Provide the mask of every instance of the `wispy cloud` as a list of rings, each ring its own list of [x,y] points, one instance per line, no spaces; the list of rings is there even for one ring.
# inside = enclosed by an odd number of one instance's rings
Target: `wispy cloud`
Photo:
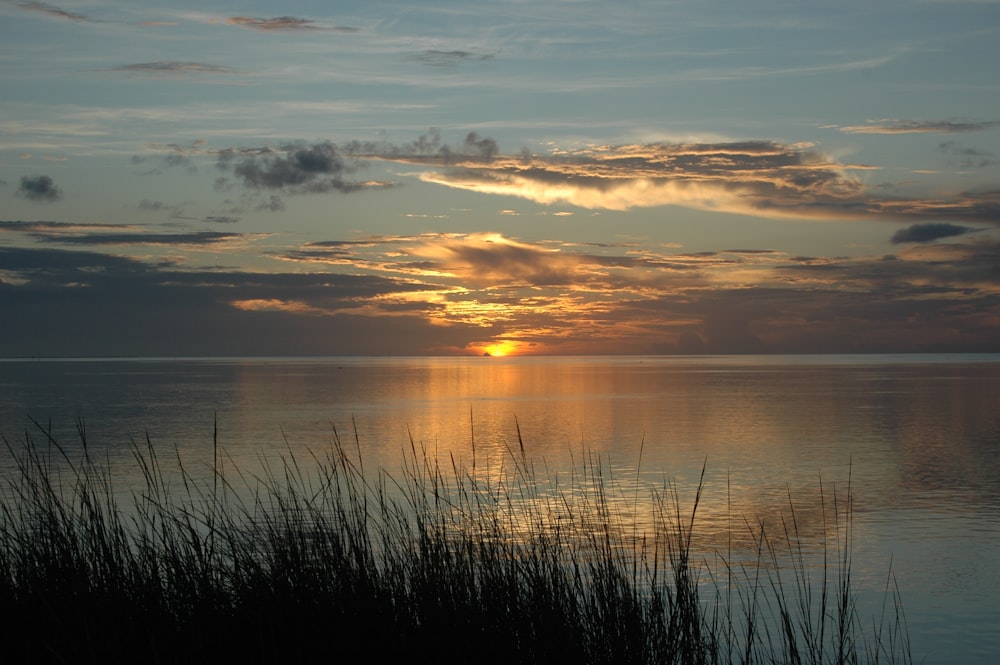
[[[155,76],[173,76],[185,74],[232,74],[236,71],[224,66],[195,62],[182,61],[155,61],[122,65],[110,68],[102,71],[122,72]]]
[[[94,20],[86,15],[68,11],[44,2],[33,1],[17,3],[17,6],[23,9],[41,13],[51,17],[79,22],[91,22]]]
[[[450,50],[428,49],[413,55],[411,59],[424,64],[432,66],[452,66],[464,62],[470,62],[491,60],[495,57],[495,53],[482,53],[464,50]]]
[[[268,18],[241,16],[234,16],[226,19],[226,23],[261,31],[297,31],[330,30],[338,32],[358,32],[357,28],[346,26],[324,26],[310,19],[288,16],[284,16]]]
[[[285,16],[270,18],[250,17],[242,16],[235,16],[227,19],[226,22],[230,24],[264,31],[285,30],[313,30],[317,27],[312,20],[289,16]]]
[[[842,126],[837,128],[842,132],[856,134],[898,134],[921,133],[958,133],[984,131],[1000,125],[1000,121],[956,121],[934,120],[900,120],[883,120],[871,121],[867,124],[861,125]]]

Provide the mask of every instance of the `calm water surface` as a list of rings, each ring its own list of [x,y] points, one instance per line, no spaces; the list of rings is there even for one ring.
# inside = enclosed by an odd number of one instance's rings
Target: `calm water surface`
[[[862,603],[877,597],[891,566],[899,583],[916,659],[928,663],[994,663],[1000,648],[1000,355],[959,356],[805,356],[562,358],[371,358],[0,361],[0,431],[15,444],[37,430],[29,418],[50,426],[59,440],[75,446],[77,418],[84,418],[89,442],[126,482],[135,474],[127,442],[148,436],[159,449],[177,449],[189,469],[211,469],[214,421],[229,465],[247,469],[291,452],[306,460],[305,449],[322,450],[335,435],[358,441],[367,464],[396,469],[411,440],[440,457],[452,456],[468,465],[474,453],[480,467],[509,463],[508,448],[518,446],[518,427],[527,453],[547,474],[566,477],[590,455],[598,455],[614,478],[656,488],[668,481],[690,500],[704,465],[708,482],[699,514],[705,549],[724,546],[711,540],[745,517],[768,520],[786,512],[791,495],[802,531],[823,530],[820,494],[844,496],[849,482],[854,507],[853,570]],[[6,451],[0,451],[0,462],[10,469]]]

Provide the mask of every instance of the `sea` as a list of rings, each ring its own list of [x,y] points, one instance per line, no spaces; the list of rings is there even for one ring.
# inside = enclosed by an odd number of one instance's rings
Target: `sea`
[[[1000,355],[879,355],[514,357],[133,358],[0,360],[0,430],[7,444],[0,452],[0,477],[14,473],[14,454],[27,441],[56,441],[72,455],[86,438],[89,454],[107,465],[124,486],[139,478],[132,450],[136,442],[183,461],[188,472],[210,477],[219,462],[248,475],[290,457],[307,466],[335,441],[346,442],[368,466],[396,474],[415,451],[453,466],[502,469],[522,453],[540,473],[551,478],[573,478],[582,466],[598,464],[606,482],[628,488],[616,494],[640,518],[645,494],[670,490],[684,512],[692,508],[700,484],[695,531],[704,523],[706,533],[753,531],[755,525],[793,524],[804,533],[829,532],[836,539],[849,537],[851,578],[861,612],[877,611],[888,590],[900,598],[915,663],[992,663],[1000,659]],[[850,529],[828,525],[826,505],[850,506]],[[697,547],[732,552],[733,540],[709,535]]]

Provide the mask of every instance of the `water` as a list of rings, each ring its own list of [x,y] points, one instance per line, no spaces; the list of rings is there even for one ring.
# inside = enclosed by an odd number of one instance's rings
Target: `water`
[[[704,466],[707,482],[699,516],[704,550],[726,547],[721,539],[737,515],[774,521],[794,502],[799,526],[805,534],[827,531],[819,501],[851,492],[854,506],[853,575],[862,603],[876,603],[891,566],[899,584],[916,659],[928,663],[992,663],[1000,652],[1000,380],[1000,355],[976,356],[791,356],[539,358],[370,358],[0,361],[0,431],[13,443],[36,430],[29,417],[51,428],[59,441],[75,446],[77,418],[83,418],[92,452],[106,459],[123,484],[136,477],[128,442],[149,437],[159,450],[176,450],[190,471],[209,473],[213,458],[213,424],[218,422],[218,441],[228,465],[247,469],[289,453],[308,461],[305,449],[322,450],[336,433],[361,447],[366,463],[395,470],[411,441],[441,458],[499,468],[521,442],[545,473],[565,477],[589,455],[598,455],[616,480],[654,487],[669,481],[689,501]]]

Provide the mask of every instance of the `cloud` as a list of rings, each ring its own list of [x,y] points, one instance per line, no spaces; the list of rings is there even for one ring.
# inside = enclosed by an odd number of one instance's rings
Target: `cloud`
[[[190,147],[174,144],[153,147],[163,149],[168,152],[152,155],[133,155],[129,161],[134,165],[141,165],[150,162],[158,163],[164,168],[180,167],[193,174],[197,172],[197,168],[192,156],[203,152],[200,144]],[[145,175],[157,175],[162,173],[161,167],[157,166],[143,173]]]
[[[234,271],[179,271],[166,264],[151,265],[139,260],[86,251],[0,247],[0,311],[4,312],[6,325],[0,326],[0,346],[10,356],[259,355],[294,352],[306,355],[405,353],[415,355],[458,349],[479,329],[457,323],[446,328],[428,320],[422,313],[381,304],[383,298],[420,290],[422,285],[375,275],[262,273]],[[87,335],[65,321],[87,321]]]
[[[60,353],[266,354],[292,348],[302,353],[406,353],[460,352],[500,337],[548,353],[670,353],[954,351],[1000,351],[1000,280],[995,267],[1000,259],[1000,243],[985,236],[977,242],[911,243],[894,255],[843,258],[795,257],[770,249],[743,246],[721,251],[686,252],[676,247],[642,247],[628,243],[582,246],[553,241],[527,242],[494,233],[436,233],[317,241],[267,255],[298,264],[292,272],[258,273],[222,269],[182,269],[193,262],[146,261],[91,251],[17,248],[0,242],[0,308],[13,324],[0,327],[0,344],[12,354],[44,355],[46,349],[66,349]],[[229,241],[201,234],[150,234],[133,228],[102,233],[53,222],[0,222],[0,232],[64,234],[75,245],[162,243],[196,248]],[[91,323],[86,336],[51,323],[85,316]]]
[[[132,228],[113,224],[89,224],[47,221],[0,221],[0,231],[32,233],[49,233],[89,231],[120,230],[124,228]]]
[[[155,200],[142,199],[138,205],[139,210],[152,211],[176,211],[178,207],[169,205],[161,201]]]
[[[316,29],[314,22],[307,19],[285,16],[270,18],[266,18],[239,16],[231,17],[226,20],[228,24],[260,30],[266,31],[281,30],[311,30]]]
[[[279,195],[271,194],[267,200],[262,202],[255,207],[255,210],[262,211],[279,212],[285,209],[285,204]]]
[[[177,245],[188,246],[211,245],[239,240],[245,238],[241,234],[205,231],[201,232],[177,233],[150,233],[139,231],[137,232],[106,232],[77,234],[63,233],[51,234],[44,232],[35,232],[31,234],[42,241],[64,244],[79,245]]]
[[[545,205],[568,204],[594,210],[616,210],[669,205],[773,218],[934,220],[942,218],[1000,224],[1000,191],[962,192],[947,198],[894,199],[874,194],[853,172],[870,168],[863,165],[842,164],[807,144],[788,144],[771,141],[749,141],[734,143],[664,143],[597,147],[545,155],[502,156],[491,153],[488,160],[461,154],[427,157],[401,154],[384,158],[430,166],[444,162],[445,170],[424,171],[420,176],[423,181],[482,193],[522,197]]]
[[[914,120],[880,120],[870,122],[864,125],[844,126],[838,128],[844,133],[863,134],[892,134],[915,133],[957,133],[983,131],[1000,125],[1000,121],[970,122],[945,121],[937,120],[918,121]]]
[[[891,239],[892,244],[911,243],[927,243],[941,238],[952,237],[974,232],[973,228],[946,223],[924,223],[914,225],[896,232]]]
[[[220,151],[216,165],[222,171],[230,171],[248,188],[256,190],[281,190],[293,193],[323,193],[333,191],[348,193],[366,189],[390,187],[393,183],[378,181],[347,181],[342,177],[356,169],[344,159],[333,142],[324,142],[311,145],[287,145],[275,151],[269,148],[231,149]]]
[[[26,10],[38,12],[56,18],[64,19],[79,22],[93,22],[93,19],[85,15],[71,12],[43,2],[32,1],[34,2],[20,2],[17,6]]]
[[[190,246],[209,245],[220,243],[230,243],[250,237],[242,234],[204,231],[183,233],[152,233],[145,230],[141,226],[113,224],[88,224],[47,221],[0,221],[0,232],[23,233],[43,242],[76,245],[182,245]],[[152,210],[173,210],[168,206],[161,207],[161,203],[144,200],[140,205]],[[229,217],[209,217],[202,220],[220,223],[231,223],[239,220]]]
[[[150,62],[129,64],[117,66],[103,71],[122,72],[142,74],[154,76],[169,76],[183,74],[232,74],[234,70],[223,66],[187,61],[156,61]]]
[[[476,61],[485,61],[494,58],[496,54],[486,53],[478,53],[470,51],[460,50],[443,50],[429,49],[420,52],[412,56],[413,60],[432,66],[453,66],[461,62]]]
[[[569,284],[580,278],[577,272],[581,267],[579,257],[554,250],[518,242],[496,234],[474,234],[468,236],[439,239],[408,251],[422,257],[436,260],[432,271],[460,277],[463,284],[485,287],[501,284],[506,287],[517,286],[548,286]]]
[[[468,132],[460,145],[449,144],[442,139],[440,130],[432,128],[412,142],[400,144],[385,142],[370,142],[354,141],[344,144],[341,148],[345,154],[361,158],[381,159],[405,162],[448,165],[472,162],[482,162],[491,160],[499,151],[497,142],[493,138],[482,136],[476,132]]]
[[[18,194],[30,200],[44,202],[56,201],[62,197],[62,192],[50,176],[44,175],[38,175],[36,176],[23,176],[20,181],[20,185],[17,191]]]
[[[674,204],[707,209],[777,215],[785,204],[812,209],[822,202],[832,207],[851,200],[862,188],[859,181],[847,175],[848,168],[831,160],[806,145],[789,145],[768,141],[710,144],[661,144],[608,146],[548,156],[495,157],[488,165],[478,165],[452,157],[458,169],[424,174],[425,181],[490,193],[521,196],[545,204],[568,203],[585,208],[623,210],[638,207]]]
[[[323,26],[309,19],[287,16],[268,18],[240,16],[226,18],[226,23],[260,31],[302,31],[325,30],[347,33],[357,32],[358,28],[347,26]]]
[[[975,168],[986,168],[991,167],[997,164],[997,160],[993,159],[993,153],[984,151],[974,148],[962,146],[957,142],[953,140],[949,140],[939,144],[938,151],[946,154],[958,156],[963,158],[959,166],[966,169]]]
[[[158,153],[132,156],[131,163],[137,165],[156,163],[160,164],[145,174],[160,174],[162,168],[182,167],[193,173],[198,171],[194,159],[198,157],[214,156],[216,169],[231,175],[216,177],[213,184],[216,191],[227,191],[237,183],[254,192],[271,192],[269,199],[257,203],[257,209],[277,211],[283,209],[282,194],[313,194],[337,191],[343,193],[395,187],[396,181],[357,179],[349,177],[363,168],[365,161],[373,159],[406,162],[418,162],[440,165],[487,163],[499,153],[495,139],[472,132],[467,133],[461,143],[450,144],[443,141],[439,131],[433,129],[412,142],[397,144],[387,142],[353,141],[340,145],[327,140],[311,144],[297,143],[276,146],[245,146],[224,148],[216,150],[208,149],[202,141],[187,146],[175,143],[150,145]]]

